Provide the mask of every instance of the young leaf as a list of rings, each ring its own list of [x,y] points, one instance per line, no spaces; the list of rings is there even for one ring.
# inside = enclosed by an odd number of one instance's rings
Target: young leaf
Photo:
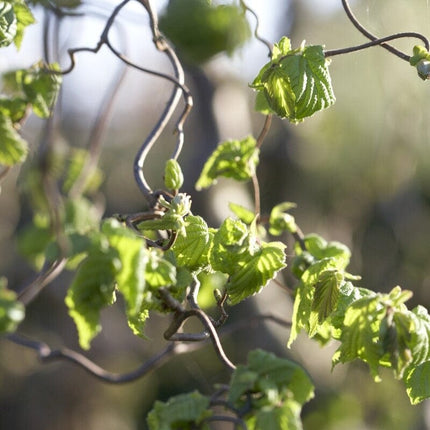
[[[175,255],[177,265],[186,267],[190,270],[195,270],[208,264],[208,252],[210,247],[211,235],[209,232],[207,224],[201,217],[189,215],[186,219],[185,234],[179,233],[174,244],[171,249]]]
[[[181,232],[181,234],[186,234],[186,223],[184,217],[188,215],[191,211],[191,200],[190,196],[184,193],[179,193],[173,198],[171,202],[167,202],[163,197],[160,197],[160,204],[169,210],[165,213],[161,218],[143,221],[138,224],[139,229],[144,230],[172,230]]]
[[[28,150],[28,146],[26,141],[22,139],[14,127],[10,118],[0,115],[0,164],[11,166],[21,162],[25,160]]]
[[[117,251],[121,264],[121,268],[117,273],[115,277],[118,289],[123,295],[127,304],[127,312],[129,316],[135,316],[139,313],[143,301],[145,284],[145,268],[148,258],[147,252],[144,240],[122,225],[116,219],[110,219],[103,222],[102,231],[108,239],[110,246]]]
[[[0,334],[7,333],[11,333],[15,331],[20,323],[22,322],[25,316],[25,309],[22,303],[16,300],[16,294],[11,290],[7,289],[7,284],[5,278],[0,278]]]
[[[331,80],[328,68],[329,62],[325,57],[322,46],[302,46],[298,49],[292,51],[289,41],[284,37],[276,47],[271,61],[265,65],[252,83],[251,87],[264,94],[269,107],[281,118],[287,118],[292,122],[297,123],[319,111],[334,104],[335,98],[331,84]]]
[[[255,416],[250,418],[246,422],[249,430],[303,430],[300,414],[301,412],[301,405],[293,400],[288,400],[280,406],[267,406],[258,410]]]
[[[430,398],[430,361],[427,361],[414,368],[405,376],[406,389],[407,393],[412,404],[415,405],[421,402],[426,399]]]
[[[230,276],[226,286],[230,301],[232,305],[236,304],[248,297],[257,293],[272,279],[276,276],[277,272],[286,267],[285,258],[285,250],[286,246],[280,242],[271,242],[267,243],[263,243],[258,251],[253,254],[248,255],[240,262],[239,266]]]
[[[80,346],[84,349],[89,349],[91,341],[101,329],[99,321],[101,309],[114,303],[116,299],[115,292],[115,278],[122,265],[115,251],[108,247],[104,240],[96,241],[87,258],[81,263],[70,287],[65,300],[70,315],[74,320],[78,330]]]
[[[147,423],[150,430],[166,430],[179,429],[190,430],[201,424],[204,419],[212,415],[212,412],[209,408],[210,399],[195,391],[190,393],[178,395],[170,398],[167,402],[156,401],[153,408],[147,418]]]
[[[249,225],[254,221],[255,217],[256,216],[254,212],[240,205],[233,203],[230,202],[228,205],[230,209],[238,218],[240,220],[244,223],[248,225]]]
[[[13,8],[13,3],[4,1],[0,5],[0,47],[5,47],[10,45],[13,41],[16,35],[17,31],[17,20]]]
[[[207,161],[204,166],[200,176],[195,186],[197,190],[210,187],[216,180],[220,176],[231,178],[240,181],[244,181],[248,180],[255,174],[259,159],[259,150],[256,146],[256,140],[251,136],[249,136],[240,141],[236,140],[232,140],[221,143],[212,154]]]
[[[272,354],[262,350],[253,350],[248,355],[248,365],[239,365],[234,371],[231,379],[228,400],[232,404],[239,409],[251,401],[254,410],[267,407],[277,407],[291,400],[301,405],[313,398],[314,394],[313,386],[308,375],[300,366],[286,359],[279,358]],[[246,395],[251,393],[254,394],[250,398]]]
[[[164,177],[164,182],[167,189],[172,190],[179,190],[182,186],[184,179],[182,171],[180,166],[178,162],[173,159],[169,159],[166,163]]]
[[[31,11],[28,7],[23,1],[17,0],[13,4],[13,10],[15,14],[17,23],[15,36],[13,40],[15,45],[18,50],[21,45],[24,33],[25,28],[30,25],[36,22],[36,21]]]
[[[297,226],[295,220],[293,216],[284,212],[290,209],[296,207],[296,203],[287,202],[274,206],[271,212],[269,222],[269,233],[275,236],[280,236],[285,230],[291,233],[295,233],[297,230]]]

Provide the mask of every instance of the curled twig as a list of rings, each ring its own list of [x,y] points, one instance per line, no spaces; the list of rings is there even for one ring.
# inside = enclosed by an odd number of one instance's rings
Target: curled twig
[[[25,306],[32,302],[35,297],[50,283],[61,274],[65,267],[67,260],[63,258],[55,261],[51,264],[43,271],[39,274],[37,278],[22,291],[18,294],[18,300],[22,302]]]
[[[400,37],[415,37],[420,39],[424,44],[428,51],[430,48],[428,39],[424,36],[418,33],[400,33],[397,35],[388,36],[390,39],[384,38],[380,39],[368,31],[359,21],[355,16],[352,11],[349,4],[348,0],[341,0],[345,12],[352,23],[363,35],[372,41],[375,45],[379,45],[405,61],[409,61],[410,57],[409,55],[405,54],[401,51],[386,43],[385,42],[396,39]],[[338,52],[344,50],[326,51],[326,57],[328,51],[333,53],[330,55],[335,55],[349,52],[353,52],[350,48],[346,48],[347,50],[343,52]],[[366,46],[364,45],[360,45],[359,49],[364,49],[370,46],[374,46],[373,44]]]
[[[259,29],[260,21],[258,16],[253,9],[252,9],[246,4],[244,0],[240,0],[240,3],[243,8],[247,11],[252,14],[256,21],[256,25],[254,31],[254,37],[259,41],[265,45],[269,51],[268,56],[271,57],[273,48],[273,46],[270,42],[259,35]]]

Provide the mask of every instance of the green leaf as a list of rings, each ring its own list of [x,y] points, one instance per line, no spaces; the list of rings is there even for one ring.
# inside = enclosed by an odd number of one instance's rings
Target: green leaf
[[[389,294],[378,294],[360,299],[351,304],[347,309],[344,317],[342,333],[340,339],[342,343],[333,357],[333,364],[350,361],[358,358],[367,363],[375,380],[379,380],[378,369],[381,366],[393,368],[397,377],[401,378],[405,370],[413,360],[409,346],[410,342],[410,334],[413,329],[413,322],[411,316],[403,302],[410,297],[409,291],[402,291],[399,287],[395,287]]]
[[[98,230],[101,216],[100,212],[92,202],[83,197],[79,197],[66,200],[64,210],[65,214],[64,221],[65,234],[77,233],[84,234],[94,230]]]
[[[170,0],[166,11],[160,18],[160,30],[173,42],[188,62],[200,63],[206,61],[215,55],[224,52],[231,54],[239,47],[244,44],[251,34],[248,23],[241,8],[235,5],[216,5],[206,0]]]
[[[115,291],[115,278],[121,267],[121,263],[115,250],[109,248],[107,243],[102,239],[95,242],[87,257],[81,264],[70,287],[65,300],[70,315],[74,320],[78,330],[80,346],[84,349],[89,349],[91,341],[101,329],[99,321],[100,315],[100,311],[105,307],[113,304],[116,300]]]
[[[85,165],[89,158],[89,154],[87,150],[79,148],[73,148],[68,155],[65,177],[63,183],[63,190],[65,194],[69,193],[73,186],[79,178]],[[88,192],[90,193],[96,191],[99,187],[103,179],[103,174],[101,170],[95,167],[86,179],[83,189],[84,192]]]
[[[407,393],[412,404],[415,405],[430,397],[430,361],[426,361],[418,366],[413,368],[407,375],[405,378],[406,388]]]
[[[274,354],[261,350],[253,350],[248,355],[248,365],[239,365],[234,371],[231,379],[228,400],[230,402],[239,409],[245,405],[248,401],[252,402],[253,409],[262,408],[266,406],[278,406],[289,400],[293,400],[301,405],[313,398],[314,394],[313,386],[309,377],[303,369],[298,365],[286,359],[276,357]],[[246,395],[252,393],[252,398]]]
[[[148,255],[148,261],[146,265],[145,276],[146,281],[153,289],[157,289],[161,287],[171,286],[176,284],[177,279],[176,275],[177,275],[176,267],[164,258],[163,257],[162,252],[154,249],[150,249]]]
[[[233,203],[230,202],[228,205],[230,209],[239,219],[240,220],[246,224],[249,225],[254,221],[255,217],[256,216],[254,212],[240,205]]]
[[[172,190],[178,190],[182,187],[184,179],[182,171],[180,166],[178,162],[173,159],[169,159],[166,163],[164,177],[164,182],[167,189]]]
[[[181,267],[186,267],[190,270],[195,270],[208,264],[208,252],[210,247],[211,237],[206,222],[199,216],[194,216],[190,215],[186,218],[185,229],[185,233],[179,233],[174,244],[171,249],[175,255],[177,265]]]
[[[329,62],[325,57],[322,46],[302,46],[298,49],[292,50],[288,39],[283,38],[276,47],[271,61],[264,66],[252,84],[251,87],[264,94],[269,108],[282,118],[287,118],[292,122],[297,123],[319,111],[334,104],[335,98],[331,84],[331,80],[328,68]],[[258,108],[267,110],[260,100]]]
[[[215,234],[214,236],[212,248],[210,249],[209,256],[210,263],[215,271],[216,270],[230,274],[234,272],[238,266],[238,262],[244,258],[242,255],[249,256],[250,241],[248,228],[242,221],[234,220],[229,217],[223,223]]]
[[[145,269],[148,258],[145,241],[140,237],[114,219],[109,219],[104,222],[102,226],[102,231],[108,239],[110,246],[117,251],[121,264],[121,268],[116,275],[117,288],[123,295],[127,304],[127,314],[134,317],[139,313],[143,301],[145,285]]]
[[[24,118],[27,112],[28,103],[24,98],[20,97],[11,97],[13,98],[0,97],[0,117],[9,117],[13,124],[18,123]]]
[[[212,415],[212,411],[209,410],[210,404],[210,400],[196,391],[186,394],[182,394],[172,397],[166,402],[156,401],[153,408],[147,418],[147,423],[150,430],[170,430],[177,429],[190,430],[197,425],[201,424],[204,419]]]
[[[252,255],[248,256],[239,263],[239,267],[231,274],[226,286],[230,301],[232,305],[236,304],[248,297],[257,293],[272,279],[276,276],[277,272],[286,267],[285,258],[285,250],[286,246],[280,242],[271,242],[267,243],[262,243],[260,249]]]
[[[251,234],[247,226],[242,221],[227,218],[215,234],[212,247],[209,252],[209,260],[213,269],[230,275],[226,288],[229,295],[230,302],[235,305],[242,300],[260,291],[269,281],[275,277],[277,272],[286,266],[284,253],[286,246],[280,242],[258,243],[255,235]]]
[[[138,225],[139,230],[172,230],[181,232],[181,234],[186,234],[186,222],[184,218],[186,216],[191,212],[191,199],[189,195],[183,193],[179,193],[173,198],[171,202],[168,202],[161,196],[158,202],[168,210],[161,218],[142,221]]]
[[[24,33],[25,28],[30,25],[36,22],[36,21],[31,11],[26,4],[22,1],[15,1],[13,4],[13,8],[16,18],[17,22],[16,33],[14,39],[14,43],[18,50],[21,45]]]
[[[244,181],[248,180],[255,174],[259,159],[259,150],[256,145],[256,141],[251,135],[242,140],[232,140],[221,143],[212,154],[207,161],[204,166],[200,176],[195,186],[197,190],[210,187],[216,180],[220,176],[231,178],[240,181]]]
[[[340,292],[340,286],[344,279],[343,274],[335,270],[331,269],[322,272],[319,277],[315,287],[314,297],[312,305],[312,311],[317,313],[318,317],[318,323],[320,324],[333,312],[337,305]]]
[[[13,3],[5,1],[0,3],[0,47],[4,47],[8,46],[13,42],[17,32],[17,20],[13,8]]]
[[[15,331],[20,323],[24,320],[25,314],[25,310],[24,305],[20,302],[16,300],[16,293],[8,289],[6,279],[2,277],[0,280],[0,334],[7,333],[11,333]]]
[[[33,110],[35,114],[42,118],[48,118],[50,114],[51,110],[55,103],[61,86],[62,79],[60,73],[54,73],[60,71],[59,65],[55,63],[47,65],[40,62],[27,69],[21,69],[6,73],[3,78],[6,84],[7,90],[17,96],[23,97],[27,103],[31,104]]]
[[[28,146],[26,141],[22,139],[14,127],[10,118],[0,115],[0,164],[11,166],[24,161],[28,152]]]
[[[265,407],[259,410],[254,417],[247,421],[248,429],[251,430],[301,430],[303,429],[300,415],[302,406],[293,400],[288,400],[281,406],[275,406]]]
[[[145,327],[146,321],[149,317],[149,311],[147,310],[143,310],[136,314],[128,314],[128,319],[127,317],[128,324],[134,335],[147,339],[147,337],[144,333],[144,329]]]
[[[292,233],[295,233],[297,230],[297,226],[295,220],[293,216],[284,212],[296,207],[295,203],[288,202],[284,202],[275,206],[272,210],[270,215],[269,224],[269,233],[275,236],[279,236],[285,231]]]
[[[418,75],[421,79],[426,80],[430,78],[430,54],[425,47],[416,45],[413,49],[413,54],[409,61],[412,66],[416,67]]]

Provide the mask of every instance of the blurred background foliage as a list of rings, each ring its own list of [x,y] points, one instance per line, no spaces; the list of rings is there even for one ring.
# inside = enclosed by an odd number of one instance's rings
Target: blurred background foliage
[[[414,68],[378,47],[332,59],[331,71],[337,102],[333,107],[296,126],[276,120],[263,147],[259,171],[263,213],[282,200],[297,201],[296,219],[305,233],[317,232],[329,240],[340,240],[352,248],[352,273],[362,274],[361,286],[385,292],[397,284],[414,292],[413,303],[430,306],[429,240],[430,230],[430,123],[427,119],[430,87],[418,78]],[[154,400],[195,389],[210,394],[213,384],[229,378],[209,346],[189,355],[176,357],[147,378],[129,385],[111,386],[100,383],[67,363],[40,365],[32,352],[0,340],[0,429],[47,429],[132,430],[145,428],[145,417]],[[297,360],[309,371],[317,388],[317,397],[306,406],[303,414],[304,430],[379,430],[430,429],[430,418],[427,401],[418,407],[410,406],[403,387],[389,375],[376,385],[363,365],[339,366],[331,373],[330,359],[336,345],[323,348],[301,337],[291,351],[286,350],[287,331],[269,324],[244,328],[223,338],[226,351],[235,363],[244,360],[248,350],[258,346]],[[263,117],[253,112],[254,95],[248,86],[268,57],[266,48],[252,39],[230,58],[222,53],[199,67],[192,63],[185,63],[188,84],[194,96],[194,108],[186,126],[186,145],[180,159],[185,175],[185,191],[192,193],[194,213],[205,216],[214,227],[229,213],[227,202],[232,201],[252,208],[250,188],[222,181],[213,189],[197,193],[192,188],[206,157],[222,138],[241,138],[261,128]],[[114,213],[130,213],[144,209],[143,200],[132,176],[134,154],[163,108],[171,86],[162,80],[130,70],[126,74],[105,133],[100,165],[104,173],[103,196],[106,217]],[[351,25],[340,6],[340,1],[298,0],[247,1],[261,19],[261,35],[274,42],[287,34],[295,47],[304,39],[310,44],[324,44],[328,50],[365,42],[362,36]],[[65,77],[61,104],[62,116],[57,121],[55,146],[66,153],[68,147],[85,148],[98,110],[122,66],[103,50],[98,55],[80,54],[75,72]],[[32,154],[20,170],[15,169],[3,184],[0,196],[0,272],[9,278],[9,287],[18,290],[35,277],[33,271],[16,251],[16,233],[32,218],[25,179],[44,136],[44,123],[31,116],[22,132],[31,143]],[[162,334],[166,322],[154,315],[148,329],[151,343],[135,338],[129,333],[120,303],[102,314],[103,328],[88,356],[112,371],[128,371],[163,347]],[[64,298],[69,280],[67,273],[48,288],[28,309],[21,331],[55,346],[78,348],[75,327],[66,313]],[[357,0],[351,4],[362,23],[372,32],[381,36],[403,31],[418,31],[430,37],[430,8],[428,0]],[[129,6],[122,14],[111,40],[134,61],[156,70],[171,70],[152,46],[146,17],[141,8]],[[91,0],[81,8],[89,13],[87,18],[51,19],[36,7],[36,17],[52,33],[60,23],[60,48],[94,45],[114,4]],[[291,299],[274,284],[262,294],[230,310],[232,324],[256,312],[274,312],[288,319],[291,314]],[[43,55],[41,25],[29,29],[19,54],[11,49],[0,51],[0,71],[32,64]],[[161,184],[164,162],[174,147],[173,122],[152,152],[146,167],[151,184]],[[416,40],[402,40],[395,44],[409,54]],[[161,13],[167,5],[166,1],[153,1]],[[64,54],[60,62],[67,68],[68,58]],[[256,22],[249,16],[251,29]]]

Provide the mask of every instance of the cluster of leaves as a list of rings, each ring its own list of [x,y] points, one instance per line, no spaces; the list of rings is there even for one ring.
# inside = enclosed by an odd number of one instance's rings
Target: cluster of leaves
[[[126,318],[133,333],[145,338],[144,328],[151,311],[170,313],[179,311],[171,303],[184,303],[188,288],[197,280],[203,283],[211,277],[217,277],[230,305],[234,305],[259,292],[286,267],[285,243],[268,239],[269,235],[281,236],[285,231],[297,236],[299,230],[294,218],[288,211],[296,205],[287,201],[272,208],[267,224],[262,225],[258,214],[238,205],[229,205],[235,217],[227,217],[218,228],[210,228],[202,217],[193,215],[190,195],[180,192],[184,176],[176,160],[167,160],[164,172],[165,191],[161,192],[155,208],[130,222],[128,216],[104,219],[91,200],[101,181],[100,170],[87,175],[78,196],[73,191],[82,176],[88,153],[82,149],[67,154],[53,153],[45,175],[58,184],[61,203],[54,221],[44,190],[42,172],[30,171],[26,183],[35,211],[33,222],[22,231],[18,242],[21,251],[37,269],[63,259],[74,273],[65,301],[77,328],[81,347],[87,350],[101,329],[100,312],[115,302],[118,292],[124,297]],[[403,379],[412,403],[417,403],[430,396],[430,319],[428,312],[421,305],[410,311],[405,304],[412,294],[396,286],[389,294],[381,294],[352,285],[360,278],[346,272],[350,257],[350,250],[340,243],[327,241],[316,235],[309,235],[297,241],[291,270],[297,279],[289,347],[302,329],[323,344],[335,339],[340,344],[333,357],[333,365],[358,359],[367,363],[374,378],[378,381],[380,367],[391,368],[398,379]],[[250,429],[301,429],[300,412],[303,405],[313,397],[313,386],[304,370],[296,364],[258,349],[249,353],[247,365],[239,365],[233,372],[223,405]],[[322,46],[301,46],[294,50],[285,36],[274,47],[271,59],[262,69],[251,85],[257,92],[256,109],[268,115],[275,114],[296,123],[335,103],[327,62]],[[250,33],[243,7],[222,4],[216,5],[207,0],[171,0],[159,24],[190,62],[202,62],[221,52],[229,53],[246,41]],[[40,63],[28,69],[4,74],[3,94],[0,99],[0,164],[11,166],[24,160],[29,147],[17,132],[30,108],[38,117],[47,118],[56,99],[61,82],[57,66]],[[214,185],[220,176],[247,182],[256,175],[260,151],[255,138],[249,137],[222,142],[208,159],[196,184],[198,190]],[[211,408],[220,400],[193,393],[173,397],[167,403],[157,402],[147,419],[150,429],[208,428],[208,422],[216,419]],[[0,5],[0,46],[20,45],[24,28],[35,21],[23,0],[14,0]],[[24,308],[0,278],[0,333],[13,332],[24,317]],[[411,62],[423,79],[428,79],[430,55],[425,49],[416,46]]]
[[[270,353],[260,350],[253,350],[248,355],[248,364],[237,366],[232,375],[225,404],[230,410],[237,411],[238,418],[242,419],[249,430],[265,430],[269,429],[288,430],[301,430],[300,410],[303,404],[310,400],[314,395],[313,386],[309,377],[300,366],[286,359],[279,358]],[[168,430],[174,428],[191,429],[193,424],[198,424],[199,428],[208,429],[205,422],[209,418],[216,419],[211,408],[211,398],[204,396],[197,392],[175,396],[165,403],[157,401],[153,409],[148,416],[148,425],[151,430]]]

